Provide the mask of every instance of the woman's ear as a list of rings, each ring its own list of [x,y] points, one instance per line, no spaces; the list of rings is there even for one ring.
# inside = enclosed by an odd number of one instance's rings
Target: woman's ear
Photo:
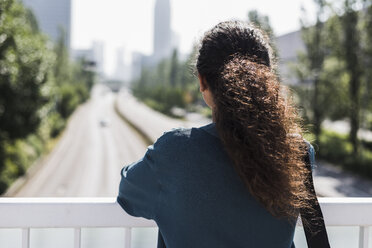
[[[205,77],[198,74],[200,88],[200,92],[202,93],[203,98],[205,102],[212,110],[213,111],[215,105],[213,100],[213,96],[208,86],[208,84]]]
[[[200,92],[203,92],[208,88],[207,85],[205,77],[200,75],[199,73],[198,75],[199,82],[200,88]]]

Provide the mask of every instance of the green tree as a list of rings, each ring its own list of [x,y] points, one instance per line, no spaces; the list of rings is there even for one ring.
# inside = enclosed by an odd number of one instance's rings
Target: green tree
[[[29,19],[30,15],[18,1],[10,0],[1,0],[0,9],[0,140],[0,175],[4,166],[4,144],[5,140],[12,141],[18,138],[22,138],[35,131],[38,127],[40,122],[39,109],[44,105],[47,100],[43,94],[43,87],[47,81],[49,66],[52,60],[52,56],[46,47],[46,40],[44,36],[35,31],[35,27]],[[4,188],[4,184],[0,181],[0,192]]]
[[[368,113],[372,112],[372,70],[369,68],[372,68],[372,0],[366,0],[365,3],[365,11],[363,17],[363,22],[361,36],[362,34],[362,53],[363,57],[362,58],[364,66],[363,65],[364,70],[363,77],[362,104],[362,108],[364,105],[364,115],[361,117],[368,117]],[[372,130],[372,120],[369,119],[370,123],[366,123]]]
[[[188,108],[190,104],[195,103],[194,92],[198,90],[196,80],[192,75],[190,71],[190,62],[192,59],[190,54],[188,61],[179,61],[177,50],[174,50],[171,56],[161,61],[155,66],[152,68],[142,68],[140,77],[136,81],[132,83],[132,93],[154,109],[169,115],[172,115],[172,108],[175,107]]]
[[[179,69],[178,53],[177,49],[174,49],[174,50],[171,57],[170,66],[170,77],[169,81],[172,87],[174,87],[178,85],[179,79]]]
[[[46,99],[43,96],[41,90],[47,79],[47,74],[51,60],[51,56],[45,46],[45,40],[42,35],[33,33],[33,29],[28,23],[26,11],[19,3],[11,1],[6,1],[8,8],[2,9],[0,31],[1,35],[0,44],[0,118],[0,132],[5,133],[8,138],[12,139],[23,137],[32,132],[36,129],[40,121],[38,114],[38,109],[44,104]]]
[[[324,44],[325,44],[324,24],[321,20],[324,10],[326,4],[324,0],[314,0],[318,8],[316,15],[316,22],[315,26],[310,26],[306,24],[305,20],[301,21],[302,28],[301,30],[306,52],[306,56],[300,56],[299,59],[305,67],[306,74],[300,76],[301,81],[305,79],[312,81],[312,94],[311,99],[312,117],[310,121],[313,125],[313,131],[317,142],[319,139],[321,128],[321,124],[325,116],[324,105],[320,99],[325,93],[321,91],[323,82],[321,76],[326,53]]]
[[[358,142],[357,133],[359,128],[360,122],[360,91],[362,71],[361,69],[360,58],[361,49],[360,44],[360,31],[358,30],[359,16],[358,11],[354,10],[352,6],[355,4],[356,0],[344,0],[344,13],[341,18],[341,21],[344,35],[342,44],[343,48],[343,57],[346,65],[346,69],[349,74],[350,78],[349,82],[350,104],[349,115],[351,128],[350,129],[349,138],[353,146],[353,155],[355,158],[358,154]]]
[[[182,87],[182,88],[186,88],[190,86],[194,86],[198,87],[197,77],[195,69],[196,54],[198,53],[198,46],[195,44],[193,47],[191,52],[187,58],[185,62],[181,62],[180,69],[180,74],[181,72],[180,79],[180,83]]]
[[[85,61],[71,62],[64,41],[64,35],[62,30],[61,38],[55,45],[53,50],[49,48],[51,43],[39,30],[35,17],[30,10],[24,8],[21,2],[16,0],[0,0],[0,194],[19,176],[23,174],[31,163],[47,150],[48,142],[52,137],[56,137],[65,125],[66,119],[78,105],[89,97],[89,91],[93,84],[95,76],[89,63]]]
[[[59,37],[55,45],[54,50],[56,57],[53,70],[54,79],[56,86],[58,89],[55,96],[56,108],[60,115],[65,119],[70,116],[78,105],[86,100],[89,96],[89,92],[94,82],[95,74],[89,67],[89,62],[84,59],[73,62],[70,61],[69,54],[65,42],[65,32],[61,27]]]
[[[57,85],[61,85],[65,83],[69,83],[71,80],[72,75],[71,74],[71,68],[70,64],[69,55],[66,45],[66,34],[64,29],[60,27],[59,28],[59,36],[55,45],[54,50],[54,51],[56,55],[56,59],[54,65],[54,74],[56,81]]]
[[[248,12],[248,21],[252,23],[259,28],[265,32],[265,33],[268,37],[267,38],[269,39],[270,45],[273,51],[274,59],[278,56],[276,47],[275,42],[275,34],[272,27],[271,26],[269,17],[265,15],[260,14],[257,10],[252,10]]]

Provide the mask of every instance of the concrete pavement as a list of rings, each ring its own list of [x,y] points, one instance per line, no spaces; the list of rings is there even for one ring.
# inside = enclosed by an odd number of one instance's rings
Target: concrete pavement
[[[140,136],[136,133],[125,123],[121,120],[114,110],[114,103],[116,96],[107,88],[101,85],[97,85],[93,88],[91,99],[77,109],[71,117],[62,137],[57,145],[49,155],[41,162],[42,164],[35,174],[28,177],[23,187],[19,190],[10,195],[20,197],[104,197],[114,197],[117,195],[120,178],[120,171],[123,166],[139,159],[143,156],[146,150],[147,146]]]
[[[204,125],[210,122],[207,118],[193,116],[193,121],[187,121],[170,118],[151,109],[134,98],[127,90],[123,89],[117,96],[100,84],[93,89],[91,100],[78,108],[70,119],[68,126],[58,145],[42,162],[42,164],[35,174],[26,179],[25,185],[17,192],[11,196],[116,196],[120,178],[120,169],[125,165],[140,159],[146,151],[147,143],[131,127],[121,120],[114,110],[114,105],[117,97],[117,108],[119,112],[142,132],[154,141],[166,131],[179,127],[195,127]],[[372,196],[372,182],[363,178],[344,171],[323,161],[316,161],[317,167],[314,171],[314,177],[315,187],[319,195],[323,196],[340,197],[344,196],[353,197],[365,197]]]
[[[358,175],[345,171],[340,167],[330,164],[324,161],[316,161],[317,166],[314,171],[314,183],[317,194],[322,196],[337,197],[372,197],[372,181],[364,178]]]

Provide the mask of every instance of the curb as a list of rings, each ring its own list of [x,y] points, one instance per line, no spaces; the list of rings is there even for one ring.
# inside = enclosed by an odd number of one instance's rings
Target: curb
[[[133,122],[126,117],[119,109],[118,104],[118,96],[116,96],[114,107],[115,112],[122,120],[124,122],[130,126],[140,137],[146,144],[147,145],[152,145],[154,142],[146,133]]]

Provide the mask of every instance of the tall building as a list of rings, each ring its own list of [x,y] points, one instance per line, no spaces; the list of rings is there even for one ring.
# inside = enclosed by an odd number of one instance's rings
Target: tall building
[[[131,80],[139,78],[141,74],[141,72],[143,65],[144,62],[143,61],[145,56],[142,53],[138,52],[133,52],[132,55],[131,72]]]
[[[23,0],[24,5],[32,10],[38,22],[39,28],[45,33],[50,36],[51,39],[55,41],[60,37],[60,28],[63,28],[65,35],[65,40],[67,48],[70,49],[71,25],[71,0]]]
[[[153,55],[154,63],[166,57],[170,56],[172,48],[172,42],[171,19],[171,15],[170,0],[156,0],[155,6],[154,25],[154,48],[153,46],[154,51]]]
[[[100,77],[104,77],[105,76],[104,63],[104,56],[105,46],[103,42],[101,41],[93,41],[92,46],[94,60],[96,64],[96,71],[97,73]]]
[[[147,67],[154,67],[159,61],[163,59],[171,56],[173,49],[177,48],[179,44],[179,37],[176,33],[171,30],[171,9],[170,0],[156,0],[155,4],[154,19],[154,27],[153,50],[153,54],[149,56],[136,52],[132,53],[131,76],[131,80],[136,79],[141,75],[142,68]]]
[[[130,67],[125,59],[125,50],[124,46],[117,48],[116,57],[116,67],[114,72],[113,79],[118,80],[124,82],[128,82],[131,78],[131,74],[132,72]]]
[[[298,84],[299,80],[294,74],[291,69],[291,65],[295,65],[298,61],[298,53],[300,52],[305,53],[305,45],[302,39],[301,34],[301,30],[292,32],[282,35],[276,38],[276,46],[279,54],[278,67],[283,83],[291,85]]]
[[[101,41],[93,41],[91,48],[85,49],[71,49],[71,57],[76,61],[83,59],[87,62],[90,63],[94,63],[94,68],[93,68],[96,73],[96,74],[100,80],[105,78],[106,76],[104,70],[104,52],[105,46],[103,42]]]

